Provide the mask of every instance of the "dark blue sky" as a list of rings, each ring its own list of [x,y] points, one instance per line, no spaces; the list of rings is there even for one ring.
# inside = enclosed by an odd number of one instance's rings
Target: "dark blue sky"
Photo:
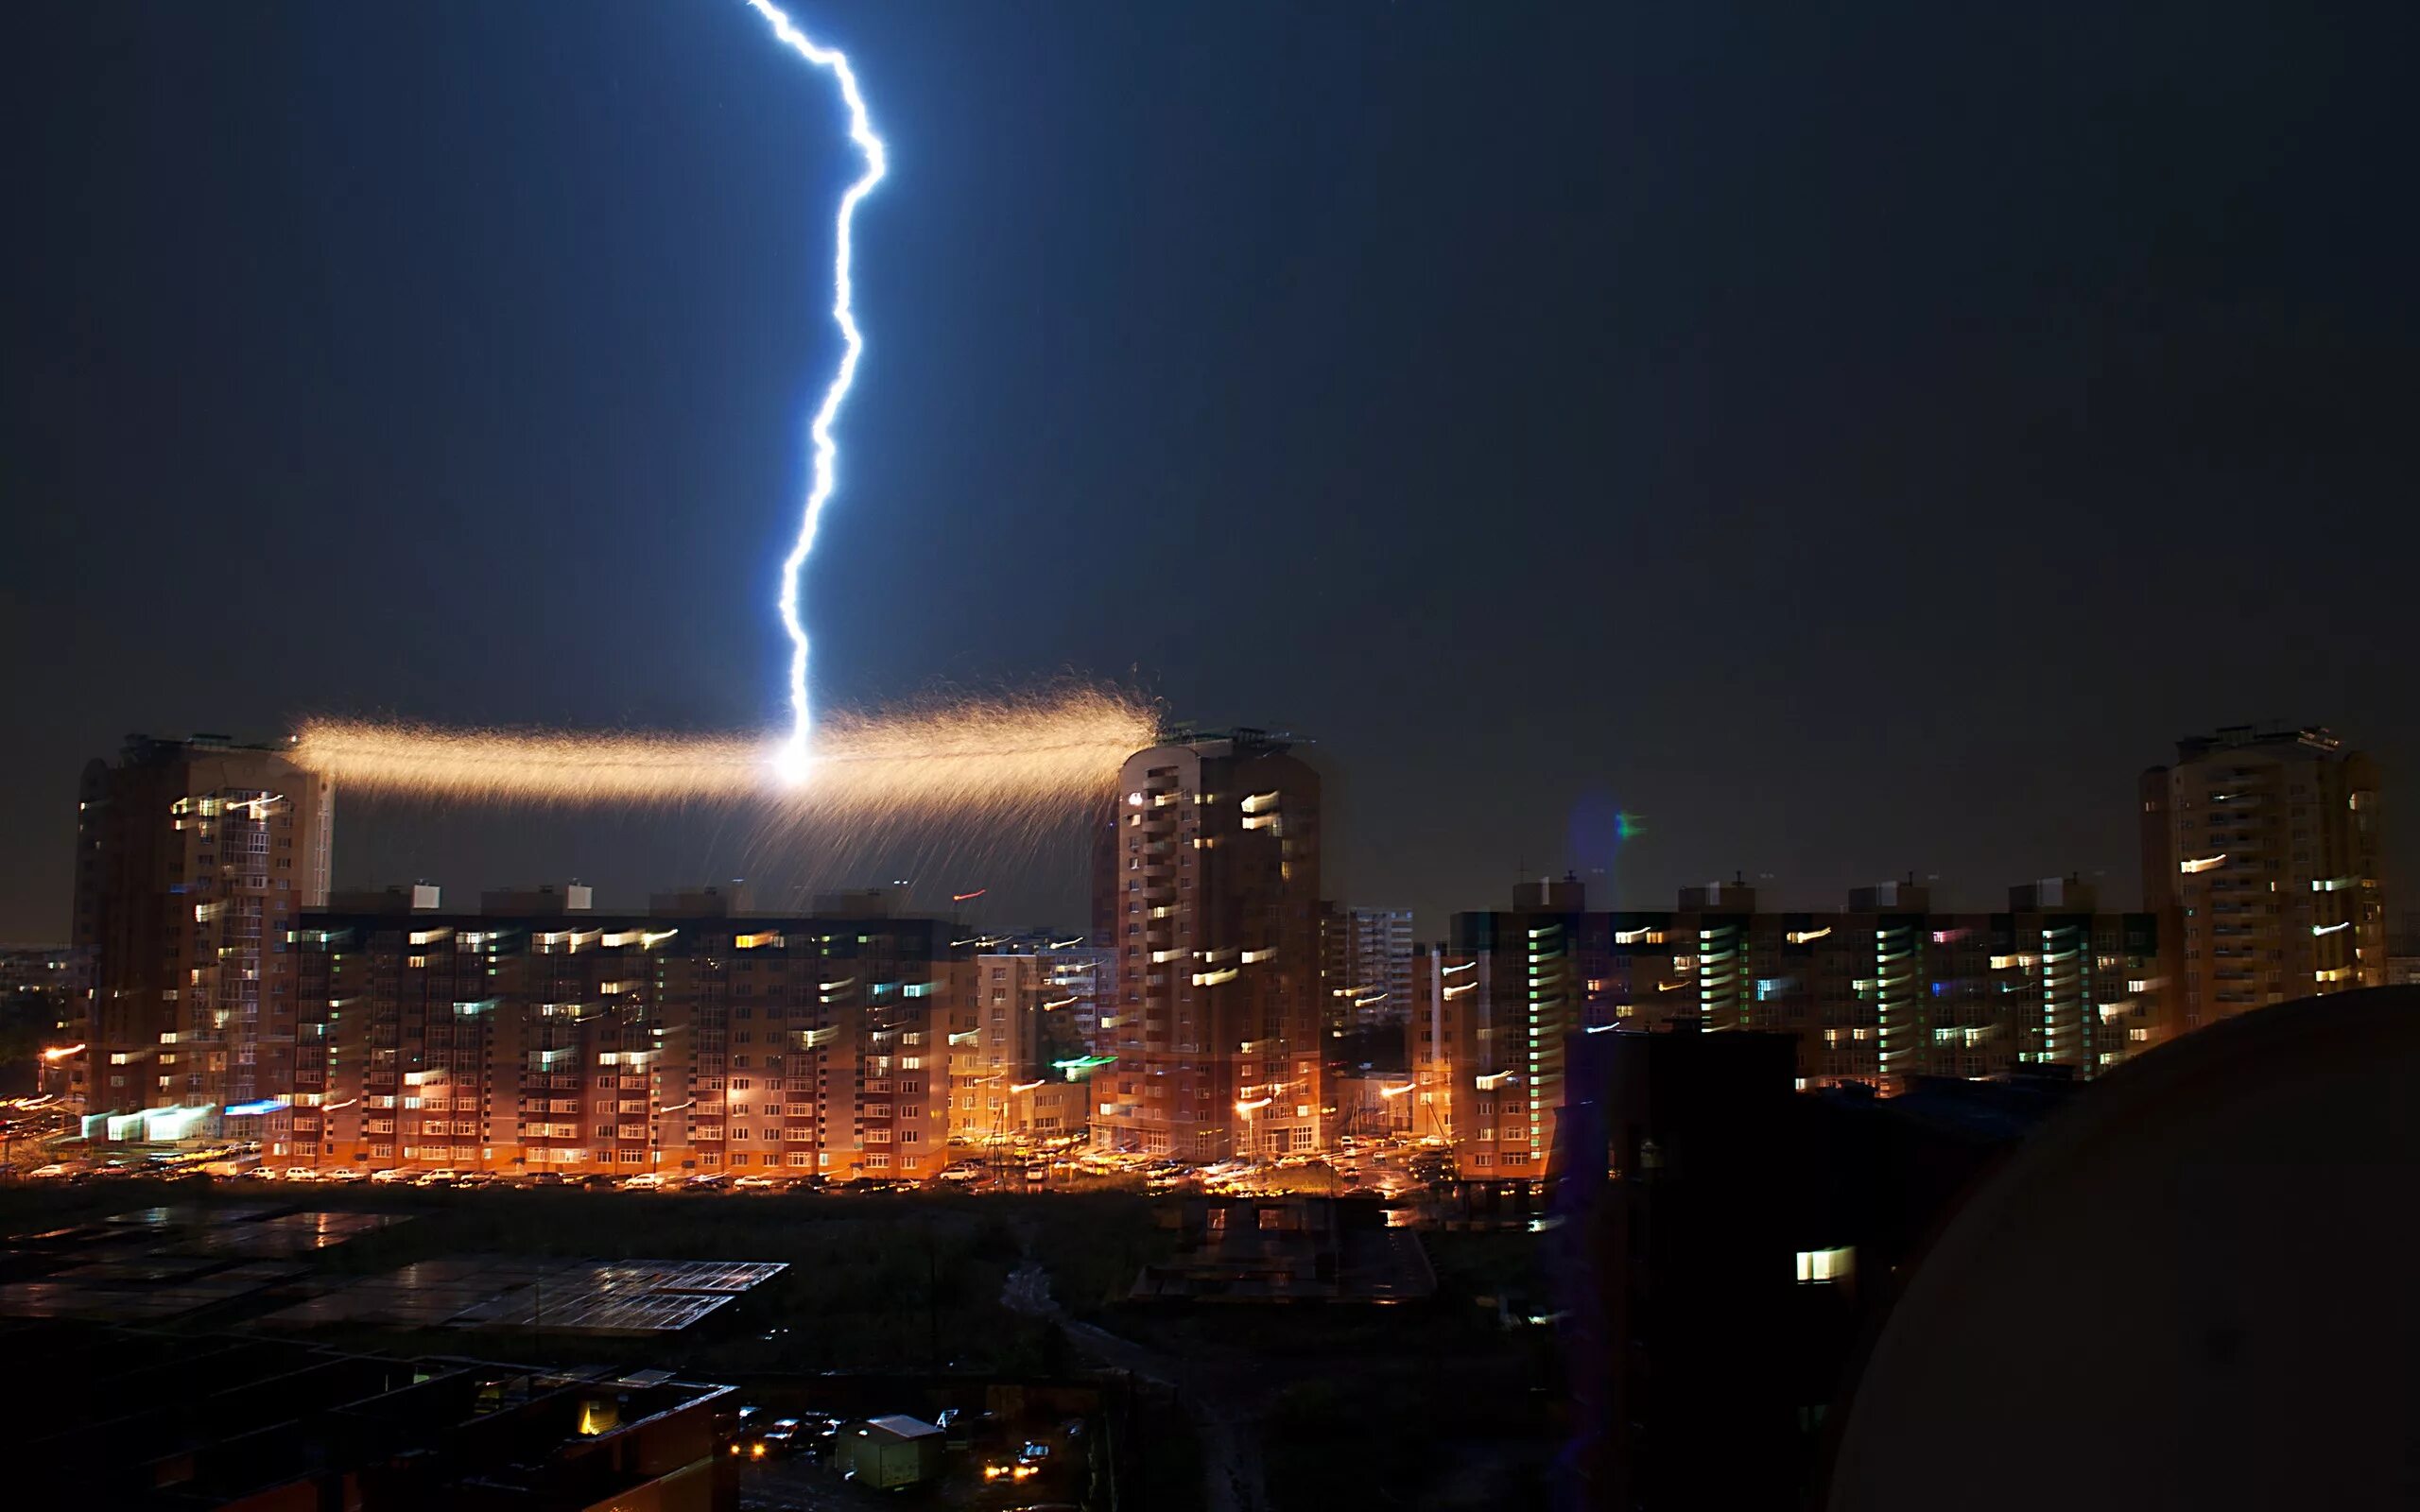
[[[1341,776],[1336,889],[1441,915],[1495,902],[1520,867],[1610,867],[1622,902],[1744,868],[1796,903],[1911,868],[1976,904],[2014,879],[2079,868],[2135,896],[2134,774],[2190,730],[2271,716],[2326,721],[2384,758],[2394,801],[2420,778],[2411,619],[2415,236],[2401,9],[1875,5],[1851,17],[1773,6],[898,4],[801,7],[801,21],[854,56],[894,163],[859,218],[860,303],[872,348],[842,428],[842,484],[809,580],[821,698],[841,704],[1073,672],[1128,679],[1186,717],[1294,728]],[[778,719],[782,645],[769,607],[803,475],[803,421],[837,350],[825,312],[832,198],[854,169],[834,93],[736,3],[40,6],[7,21],[8,308],[0,398],[0,619],[16,733],[0,755],[0,936],[64,932],[77,767],[130,731],[271,734],[320,710],[464,721],[730,729]],[[548,822],[344,807],[339,881],[427,874],[455,887],[579,872],[614,899],[736,868],[735,841],[711,820]],[[1080,918],[1073,870],[1004,881],[1004,910]],[[1615,853],[1616,810],[1644,826]]]

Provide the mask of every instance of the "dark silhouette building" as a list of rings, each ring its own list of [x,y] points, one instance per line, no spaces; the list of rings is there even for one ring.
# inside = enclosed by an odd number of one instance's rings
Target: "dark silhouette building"
[[[1931,1232],[1982,1173],[2074,1089],[2057,1077],[1979,1083],[1928,1078],[1886,1100],[1860,1087],[1798,1092],[1791,1035],[1703,1031],[1685,1020],[1654,1032],[1582,1032],[1572,1039],[1550,1249],[1559,1272],[1574,1401],[1574,1439],[1563,1465],[1565,1505],[1597,1509],[1798,1506],[1815,1479],[1830,1415],[1855,1370],[1861,1345]]]

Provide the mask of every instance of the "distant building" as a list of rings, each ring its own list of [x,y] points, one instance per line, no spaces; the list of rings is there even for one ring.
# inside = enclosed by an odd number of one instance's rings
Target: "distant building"
[[[91,982],[90,953],[69,945],[0,946],[0,1026],[29,1048],[29,1061],[0,1068],[0,1091],[48,1093],[80,1103],[84,1095],[88,1063],[86,1051],[74,1048],[86,1040]]]
[[[300,1020],[293,956],[283,949],[302,910],[326,901],[333,822],[331,782],[294,765],[277,747],[243,746],[211,735],[182,741],[131,737],[116,765],[95,760],[83,773],[79,798],[74,933],[94,962],[88,1110],[94,1113],[174,1109],[181,1124],[189,1112],[262,1099],[290,1084]]]
[[[989,940],[973,959],[969,1011],[975,1025],[952,1042],[953,1101],[951,1137],[985,1142],[1029,1132],[1060,1137],[1084,1130],[1083,1096],[1051,1091],[1088,1071],[1102,991],[1115,989],[1115,953],[1046,936]]]
[[[1355,1033],[1404,1022],[1410,1011],[1414,918],[1409,909],[1357,907],[1329,902],[1322,905],[1321,925],[1322,1026],[1332,1035]]]
[[[1417,1106],[1410,1097],[1415,1085],[1403,1074],[1354,1072],[1331,1073],[1330,1096],[1335,1114],[1330,1126],[1333,1136],[1349,1135],[1367,1138],[1414,1135],[1414,1116]]]
[[[2375,763],[2321,728],[2244,727],[2179,741],[2176,764],[2146,770],[2140,784],[2145,906],[2180,921],[2173,956],[2182,974],[2178,1027],[2189,1029],[2276,1002],[2386,984],[2388,949],[2380,868],[2379,774]]]
[[[1807,1086],[1851,1083],[1894,1091],[1922,1076],[1982,1078],[2045,1066],[2088,1080],[2157,1042],[2169,1019],[2157,917],[2104,912],[2082,882],[2058,878],[2014,887],[2005,913],[1936,913],[1927,891],[1910,881],[1854,889],[1842,913],[1760,911],[1753,889],[1733,883],[1685,890],[1672,912],[1589,912],[1578,882],[1524,884],[1511,911],[1456,914],[1447,942],[1423,951],[1416,964],[1410,1045],[1416,1128],[1450,1140],[1464,1181],[1534,1180],[1544,1176],[1564,1091],[1562,1046],[1571,1034],[1683,1022],[1706,1030],[1782,1033],[1796,1045],[1796,1077]]]
[[[2420,985],[2420,913],[2405,911],[2394,916],[2388,928],[2388,985],[2402,986]]]
[[[1111,894],[1096,909],[1115,932],[1095,941],[1117,947],[1119,1003],[1102,1021],[1102,1051],[1117,1059],[1095,1077],[1094,1143],[1102,1148],[1135,1149],[1200,1162],[1319,1148],[1324,1114],[1319,990],[1320,780],[1313,769],[1262,731],[1239,730],[1139,751],[1125,763],[1119,782],[1115,865],[1101,873]]]
[[[950,1108],[949,1036],[971,1029],[971,965],[942,921],[902,919],[606,915],[547,907],[534,914],[313,913],[299,921],[292,954],[301,987],[300,1044],[289,1081],[263,1092],[293,1104],[270,1113],[266,1154],[320,1163],[566,1172],[927,1177],[944,1164]]]

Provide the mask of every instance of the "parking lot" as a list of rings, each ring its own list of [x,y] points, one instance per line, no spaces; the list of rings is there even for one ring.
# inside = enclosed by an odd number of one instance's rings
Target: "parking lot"
[[[54,1127],[47,1145],[28,1138],[26,1147],[45,1157],[38,1161],[21,1159],[5,1175],[26,1180],[78,1183],[132,1178],[186,1178],[250,1183],[408,1185],[419,1189],[543,1188],[744,1196],[831,1191],[873,1194],[901,1191],[945,1191],[975,1194],[1133,1190],[1245,1195],[1294,1193],[1405,1198],[1427,1183],[1419,1142],[1345,1139],[1335,1151],[1260,1161],[1232,1160],[1202,1167],[1138,1153],[1083,1150],[1067,1144],[965,1149],[930,1182],[857,1178],[830,1182],[819,1176],[648,1171],[626,1175],[320,1164],[266,1155],[256,1146],[237,1143],[94,1147],[60,1139]]]

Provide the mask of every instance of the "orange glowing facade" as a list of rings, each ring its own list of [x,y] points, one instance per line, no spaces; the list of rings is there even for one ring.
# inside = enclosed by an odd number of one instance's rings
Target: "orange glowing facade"
[[[1095,1145],[1203,1162],[1319,1149],[1325,1117],[1321,1022],[1319,775],[1277,739],[1240,730],[1230,735],[1159,746],[1133,754],[1122,768],[1097,919],[1110,933],[1095,942],[1117,949],[1117,1004],[1099,1020],[1100,1053],[1116,1057],[1093,1075]]]
[[[950,944],[949,926],[930,919],[601,915],[559,911],[524,916],[405,910],[308,916],[293,936],[303,1002],[291,1091],[292,1157],[314,1163],[577,1173],[923,1177],[946,1163],[952,1017],[968,1001],[969,960]]]

